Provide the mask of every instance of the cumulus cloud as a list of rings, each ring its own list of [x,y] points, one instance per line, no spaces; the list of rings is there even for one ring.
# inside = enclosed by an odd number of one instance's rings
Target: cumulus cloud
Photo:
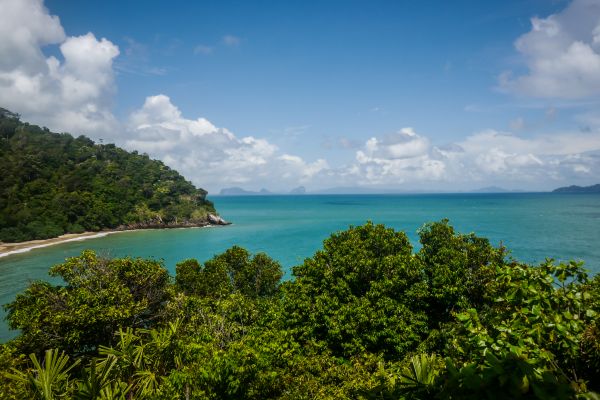
[[[584,131],[532,137],[490,130],[479,132],[443,146],[436,145],[427,137],[408,127],[386,136],[374,136],[363,142],[345,138],[326,146],[345,149],[355,157],[345,164],[341,160],[332,167],[324,158],[309,161],[282,150],[266,139],[254,136],[238,136],[204,118],[187,118],[166,95],[151,96],[121,124],[111,113],[111,102],[115,94],[114,61],[119,55],[119,48],[108,39],[98,38],[91,33],[75,37],[66,35],[58,17],[51,15],[40,0],[0,0],[0,105],[22,114],[25,120],[59,130],[111,140],[130,149],[145,152],[179,171],[196,184],[213,192],[223,187],[237,185],[252,189],[267,187],[272,190],[287,190],[300,184],[313,188],[366,185],[391,188],[466,189],[482,185],[507,183],[511,187],[547,189],[551,182],[592,183],[600,173],[600,119],[596,111],[578,115],[578,121],[586,126]],[[572,98],[600,95],[600,0],[576,0],[562,12],[545,18],[533,18],[531,31],[517,40],[516,46],[526,61],[527,73],[515,76],[504,75],[501,84],[504,89],[535,96]],[[130,39],[124,51],[127,58],[144,60],[144,47]],[[524,134],[528,126],[523,119],[516,119],[511,126],[514,131]],[[221,45],[236,46],[240,44],[240,38],[229,35],[222,38]],[[196,53],[209,54],[213,47],[197,46]],[[297,127],[283,134],[294,137],[303,127]],[[546,118],[553,118],[557,111],[550,108]],[[165,71],[138,70],[144,73],[161,73]],[[53,57],[43,53],[47,49],[52,49]]]
[[[56,130],[84,133],[97,137],[113,131],[117,123],[109,108],[115,88],[112,63],[119,53],[118,47],[106,39],[98,39],[91,33],[76,37],[67,37],[57,17],[50,15],[41,0],[0,0],[0,89],[0,104],[23,115],[27,120],[51,127]],[[41,49],[49,45],[59,45],[62,61],[53,56],[46,57]]]
[[[128,148],[144,152],[163,161],[197,184],[213,191],[223,187],[235,185],[249,185],[253,187],[267,186],[272,189],[286,189],[299,183],[306,182],[321,173],[327,170],[328,166],[325,160],[320,159],[310,163],[297,156],[281,153],[275,145],[263,139],[250,136],[238,137],[226,129],[217,127],[204,118],[186,119],[166,95],[158,95],[146,98],[143,106],[132,113],[129,119],[128,138],[125,144]]]
[[[433,146],[427,138],[420,135],[410,128],[405,128],[394,134],[381,138],[371,137],[356,154],[356,161],[341,174],[353,181],[365,185],[374,185],[390,187],[423,188],[469,189],[479,184],[484,185],[509,182],[512,186],[530,189],[546,189],[549,182],[558,182],[570,180],[584,181],[592,179],[600,173],[600,135],[596,132],[585,134],[579,132],[549,135],[526,138],[510,133],[488,130],[473,134],[460,141],[443,146]]]
[[[152,156],[161,159],[197,184],[214,192],[223,187],[238,186],[254,189],[266,187],[272,190],[286,190],[300,183],[314,189],[335,186],[366,186],[397,189],[462,190],[493,184],[532,190],[546,189],[569,182],[590,183],[600,174],[600,136],[597,131],[585,133],[577,132],[527,137],[507,132],[487,130],[470,135],[459,141],[437,147],[426,137],[409,128],[404,128],[392,134],[366,140],[349,164],[332,166],[323,158],[309,163],[299,156],[283,152],[267,140],[251,136],[239,137],[226,129],[216,126],[204,118],[186,119],[166,95],[147,97],[143,106],[130,115],[126,147],[146,152]]]
[[[493,130],[488,130],[468,137],[458,144],[464,150],[460,157],[474,180],[501,180],[514,182],[521,185],[529,183],[538,186],[549,182],[575,180],[585,181],[594,178],[593,173],[600,173],[600,160],[594,154],[600,151],[600,136],[596,133],[583,134],[579,133],[571,133],[548,135],[542,135],[531,138],[526,138]]]
[[[41,1],[16,1],[2,0],[0,4],[2,9],[0,16],[0,37],[0,54],[4,55],[0,60],[0,67],[3,71],[21,68],[30,73],[40,72],[44,67],[45,59],[40,50],[40,46],[62,42],[66,37],[58,17],[49,15]]]
[[[411,128],[404,128],[395,133],[380,139],[373,137],[366,141],[364,147],[356,152],[356,164],[351,167],[351,173],[356,176],[364,184],[398,184],[418,180],[425,180],[429,181],[441,179],[445,173],[445,165],[442,161],[435,158],[428,139],[419,135]]]
[[[544,18],[535,17],[531,19],[532,29],[515,41],[515,47],[523,57],[528,70],[526,74],[514,76],[511,70],[500,75],[500,87],[506,90],[535,97],[570,98],[578,98],[600,95],[600,0],[574,0],[567,8],[560,12]]]

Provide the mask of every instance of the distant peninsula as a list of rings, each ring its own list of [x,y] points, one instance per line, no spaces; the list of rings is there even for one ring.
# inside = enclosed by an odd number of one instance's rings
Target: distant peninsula
[[[553,193],[558,193],[581,194],[585,194],[600,193],[600,184],[596,184],[589,186],[581,186],[573,185],[565,187],[561,187],[556,189],[551,192]]]
[[[0,242],[17,242],[53,238],[66,234],[112,230],[205,226],[226,223],[217,214],[212,203],[206,199],[207,191],[197,188],[178,173],[159,161],[150,159],[148,155],[126,151],[112,144],[97,144],[85,136],[74,137],[66,133],[54,133],[47,129],[21,121],[18,115],[0,107],[0,217]]]

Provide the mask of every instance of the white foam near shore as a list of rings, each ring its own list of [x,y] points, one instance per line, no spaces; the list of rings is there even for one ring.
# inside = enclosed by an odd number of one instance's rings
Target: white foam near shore
[[[25,253],[35,249],[47,247],[54,245],[61,244],[69,242],[82,241],[97,238],[104,237],[108,235],[113,233],[117,233],[118,231],[113,232],[102,232],[94,234],[61,239],[60,238],[50,239],[51,241],[47,243],[42,243],[1,253],[0,254],[0,258],[15,254]]]

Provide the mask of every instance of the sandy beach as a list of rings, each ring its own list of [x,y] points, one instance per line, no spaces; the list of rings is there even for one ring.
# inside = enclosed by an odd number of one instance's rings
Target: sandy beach
[[[96,232],[85,232],[77,234],[65,234],[58,237],[42,240],[35,240],[16,243],[8,243],[0,242],[0,258],[14,254],[24,253],[34,249],[41,248],[68,242],[79,241],[107,236],[107,235],[112,234],[125,232],[149,230],[160,229],[182,229],[205,228],[223,225],[228,225],[231,223],[226,223],[222,224],[192,225],[179,226],[175,225],[169,226],[164,226],[160,228],[154,228],[150,227],[146,228],[124,229],[111,230]]]
[[[65,234],[55,238],[40,240],[35,240],[16,243],[6,243],[0,242],[0,258],[13,254],[23,253],[34,249],[41,248],[72,241],[79,241],[106,236],[113,233],[122,232],[120,231],[104,231],[102,232],[86,232],[78,234]]]

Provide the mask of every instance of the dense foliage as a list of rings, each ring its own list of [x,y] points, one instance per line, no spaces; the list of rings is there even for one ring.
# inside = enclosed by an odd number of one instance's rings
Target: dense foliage
[[[75,138],[68,134],[53,133],[46,129],[20,121],[17,115],[0,108],[0,205],[0,241],[13,242],[54,237],[67,233],[75,233],[127,226],[156,226],[174,224],[206,222],[208,212],[215,212],[212,204],[205,199],[206,191],[196,188],[175,171],[160,162],[135,152],[130,153],[111,144],[96,144],[90,139],[83,136]]]
[[[420,231],[421,249],[415,253],[404,233],[369,223],[332,235],[315,255],[293,269],[294,280],[281,283],[281,266],[265,254],[252,255],[236,246],[202,264],[195,260],[186,260],[177,265],[173,282],[159,262],[132,258],[105,260],[88,251],[51,269],[51,274],[63,278],[61,287],[35,281],[7,307],[10,326],[22,330],[18,337],[0,348],[0,398],[153,399],[558,399],[582,398],[595,399],[600,388],[600,278],[589,278],[579,263],[556,264],[549,260],[536,267],[509,259],[505,249],[492,246],[487,239],[458,233],[445,221],[425,225]]]

